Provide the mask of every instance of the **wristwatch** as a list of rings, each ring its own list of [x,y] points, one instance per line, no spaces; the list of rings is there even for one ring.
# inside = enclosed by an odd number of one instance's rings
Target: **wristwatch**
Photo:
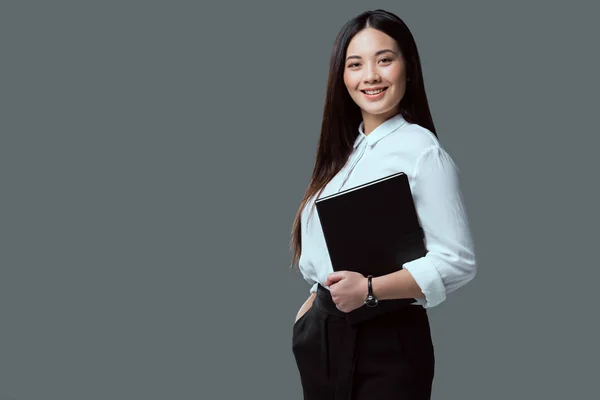
[[[368,281],[368,294],[365,300],[365,304],[369,307],[373,307],[377,306],[378,302],[378,299],[374,296],[372,288],[372,275],[367,275]]]

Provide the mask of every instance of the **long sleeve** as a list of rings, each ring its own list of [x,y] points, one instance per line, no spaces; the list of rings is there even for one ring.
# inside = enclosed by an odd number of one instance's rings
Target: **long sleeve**
[[[323,256],[322,251],[319,251],[320,247],[315,244],[315,233],[309,229],[308,225],[309,225],[307,210],[311,208],[312,202],[309,202],[302,211],[301,216],[301,231],[302,243],[298,265],[304,279],[310,286],[309,293],[317,292],[318,284],[318,269],[319,261]]]
[[[299,260],[299,264],[300,271],[305,271],[309,270],[308,265],[310,261],[306,259],[306,255],[308,252],[306,248],[309,247],[308,243],[304,243],[301,252]],[[303,277],[306,282],[310,285],[309,293],[316,292],[319,284],[315,277],[307,273],[302,273]]]
[[[411,188],[418,216],[425,235],[425,242],[428,253],[422,257],[403,264],[404,268],[409,271],[425,296],[425,301],[418,299],[424,308],[431,308],[443,302],[448,294],[464,285],[474,278],[477,268],[470,229],[459,181],[459,169],[445,150],[437,144],[424,149],[415,163]]]

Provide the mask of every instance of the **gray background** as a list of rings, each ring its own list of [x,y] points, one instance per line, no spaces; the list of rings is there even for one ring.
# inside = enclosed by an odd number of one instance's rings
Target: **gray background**
[[[335,36],[347,20],[367,9],[384,8],[402,17],[414,34],[421,57],[428,98],[441,143],[458,163],[479,266],[477,278],[429,312],[436,353],[435,399],[556,399],[597,397],[597,321],[598,128],[595,121],[598,105],[597,9],[581,5],[555,5],[550,2],[401,1],[316,3],[246,2],[206,6],[196,2],[53,2],[2,2],[0,6],[1,85],[0,152],[1,203],[0,242],[0,400],[85,399],[301,399],[301,385],[291,349],[292,324],[298,310],[309,294],[309,285],[290,266],[289,239],[293,218],[310,177],[319,133],[329,58]]]

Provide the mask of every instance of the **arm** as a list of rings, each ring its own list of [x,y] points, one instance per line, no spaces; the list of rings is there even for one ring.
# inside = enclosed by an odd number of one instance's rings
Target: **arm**
[[[379,300],[403,298],[423,298],[425,297],[416,281],[406,269],[402,269],[396,272],[372,278],[373,293]],[[368,293],[368,286],[367,279],[365,276],[365,299]]]
[[[476,264],[471,234],[459,182],[459,169],[445,150],[435,144],[424,150],[416,162],[413,175],[414,181],[412,190],[419,219],[425,234],[426,245],[428,253],[422,257],[403,264],[403,269],[393,273],[373,278],[372,282],[374,294],[381,299],[408,298],[417,298],[425,308],[435,307],[446,299],[447,294],[457,289],[473,279],[476,273]],[[367,289],[365,277],[365,294]]]

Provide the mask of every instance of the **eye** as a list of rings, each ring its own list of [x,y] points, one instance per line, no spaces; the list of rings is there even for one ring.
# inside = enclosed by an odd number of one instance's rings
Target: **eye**
[[[392,61],[392,59],[385,57],[387,58],[383,58],[379,61],[390,62]],[[353,63],[348,65],[348,68],[351,68],[355,66],[359,65],[359,63]]]

